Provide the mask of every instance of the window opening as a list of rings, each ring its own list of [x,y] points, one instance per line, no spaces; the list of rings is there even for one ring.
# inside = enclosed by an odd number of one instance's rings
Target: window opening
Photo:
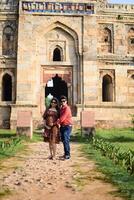
[[[53,54],[53,61],[61,61],[61,50],[59,48],[55,48]]]
[[[102,89],[102,101],[107,102],[112,102],[113,100],[113,88],[112,79],[109,75],[105,75],[103,78]]]

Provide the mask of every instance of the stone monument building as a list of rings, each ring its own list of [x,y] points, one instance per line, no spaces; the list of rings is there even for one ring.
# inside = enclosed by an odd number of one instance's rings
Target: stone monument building
[[[106,0],[54,0],[50,1],[40,0],[0,0],[0,127],[11,127],[12,129],[16,127],[17,113],[20,111],[32,111],[32,115],[35,127],[40,123],[45,106],[45,100],[48,95],[56,96],[58,98],[62,95],[66,95],[74,116],[74,121],[80,121],[80,112],[84,110],[94,112],[96,126],[107,127],[126,127],[131,125],[131,114],[134,114],[134,5],[109,4]]]

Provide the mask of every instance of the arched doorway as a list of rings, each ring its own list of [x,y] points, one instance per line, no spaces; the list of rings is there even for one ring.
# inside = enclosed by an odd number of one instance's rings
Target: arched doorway
[[[68,90],[67,83],[63,80],[62,79],[62,78],[57,75],[59,74],[56,74],[55,77],[54,77],[50,80],[47,82],[45,89],[45,98],[49,95],[51,95],[55,97],[59,100],[61,95],[65,95],[68,99]]]
[[[2,101],[12,101],[12,79],[10,75],[9,74],[5,74],[3,77],[2,82]]]

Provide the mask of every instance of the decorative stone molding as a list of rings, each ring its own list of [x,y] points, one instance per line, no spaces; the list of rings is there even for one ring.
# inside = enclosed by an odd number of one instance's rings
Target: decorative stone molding
[[[15,21],[6,21],[1,24],[3,31],[5,27],[10,26],[13,30],[15,33],[17,30],[17,21],[13,20]]]
[[[134,13],[134,4],[117,4],[107,3],[106,6],[105,12],[113,12],[117,14],[122,13],[120,14],[125,13],[125,14],[128,13],[126,14],[130,13]],[[123,17],[124,19],[124,16]]]
[[[115,70],[111,69],[100,69],[99,74],[100,72],[100,79],[102,79],[105,75],[109,75],[112,79],[113,81],[115,78]]]
[[[126,30],[127,42],[128,48],[127,46],[128,52],[128,54],[134,54],[134,25],[132,24],[128,24],[130,25],[126,25]]]
[[[59,41],[61,40],[55,41],[56,40],[52,41],[48,41],[48,46],[47,44],[49,51],[49,57],[48,55],[49,61],[53,61],[53,53],[55,48],[59,48],[61,52],[61,61],[65,61],[65,56],[66,58],[65,54],[66,56],[65,48],[66,50],[65,45],[65,41]]]
[[[99,43],[100,43],[99,46],[99,53],[113,53],[114,49],[113,50],[114,44],[114,31],[113,24],[105,23],[107,24],[99,24],[100,28]]]
[[[79,56],[79,45],[78,47],[79,43],[79,40],[78,35],[73,29],[58,21],[55,22],[49,26],[48,27],[46,30],[46,34],[50,32],[50,31],[55,29],[58,28],[59,28],[70,35],[74,40],[75,44],[76,52]]]
[[[113,34],[113,24],[106,23],[104,24],[100,24],[100,27],[103,29],[108,28]]]
[[[19,0],[1,0],[0,3],[0,11],[5,12],[14,12],[18,10],[18,8]]]
[[[107,0],[97,0],[97,11],[101,10],[105,8],[106,8],[107,2]]]
[[[95,13],[94,12],[94,4],[89,2],[90,3],[76,2],[78,3],[72,2],[68,2],[64,1],[62,2],[58,1],[54,2],[47,2],[43,1],[41,2],[29,1],[24,1],[22,2],[22,6],[21,8],[23,12],[36,13],[36,12],[41,13],[49,13],[53,14],[57,13],[58,14],[62,13],[67,14],[79,14],[79,15],[83,14],[87,14],[87,15]]]
[[[134,76],[134,70],[127,70],[127,74],[128,78],[132,78],[130,77]]]

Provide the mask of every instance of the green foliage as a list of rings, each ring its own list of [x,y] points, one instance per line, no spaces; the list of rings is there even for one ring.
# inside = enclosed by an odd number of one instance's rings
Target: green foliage
[[[131,116],[131,121],[133,128],[134,131],[134,114],[129,115]]]
[[[16,136],[16,134],[15,130],[4,129],[0,129],[0,141],[4,141],[8,139]]]
[[[92,141],[93,146],[95,149],[99,149],[102,153],[103,156],[106,156],[113,160],[115,164],[119,164],[126,168],[127,170],[130,174],[134,174],[134,151],[130,150],[126,152],[121,152],[123,151],[119,148],[121,147],[117,147],[101,139],[93,138],[93,143]]]
[[[51,99],[50,99],[46,97],[45,100],[45,105],[47,109],[50,105]]]
[[[42,132],[42,130],[41,130],[37,132],[35,130],[33,136],[33,137],[31,141],[32,142],[38,142],[43,141]]]
[[[96,133],[96,137],[99,139],[102,139],[112,144],[117,147],[117,146],[122,148],[123,151],[128,151],[130,149],[134,151],[134,134],[132,128],[127,128],[123,129],[124,128],[120,129],[97,129]]]
[[[14,137],[16,138],[12,138],[4,141],[0,141],[0,154],[2,154],[8,151],[9,151],[13,150],[16,146],[20,144],[22,140],[20,137]]]
[[[7,158],[15,155],[18,151],[22,150],[23,147],[24,149],[24,141],[26,141],[24,137],[17,136],[15,130],[13,132],[12,130],[0,129],[0,159]]]
[[[93,160],[96,161],[97,169],[98,170],[102,172],[102,173],[106,175],[103,179],[105,180],[103,181],[111,182],[118,187],[118,189],[115,194],[116,196],[118,195],[123,197],[128,200],[133,200],[134,198],[134,176],[130,175],[121,165],[115,165],[115,164],[112,160],[107,158],[108,157],[102,156],[102,155],[101,151],[98,151],[98,149],[94,149],[91,143],[87,144],[89,145],[86,144],[82,146],[82,150],[88,157],[88,158]]]
[[[93,160],[96,161],[97,169],[106,175],[104,178],[104,181],[112,182],[114,184],[118,187],[118,191],[114,194],[117,195],[122,196],[126,199],[129,200],[133,200],[134,198],[134,184],[133,161],[131,163],[130,160],[132,160],[130,151],[134,152],[134,135],[132,129],[133,128],[127,128],[123,129],[108,129],[110,130],[102,129],[97,129],[95,139],[102,140],[106,145],[109,149],[108,153],[105,149],[104,144],[102,146],[99,144],[100,148],[104,149],[102,151],[97,148],[93,148],[93,146],[92,142],[87,141],[87,139],[83,137],[81,137],[81,134],[79,130],[76,134],[76,140],[74,135],[73,137],[73,141],[77,141],[84,145],[82,147],[82,151],[86,154],[88,158]],[[122,160],[126,154],[127,159]],[[114,148],[114,153],[113,151]],[[129,166],[128,168],[126,167]],[[132,175],[131,173],[132,170]]]

